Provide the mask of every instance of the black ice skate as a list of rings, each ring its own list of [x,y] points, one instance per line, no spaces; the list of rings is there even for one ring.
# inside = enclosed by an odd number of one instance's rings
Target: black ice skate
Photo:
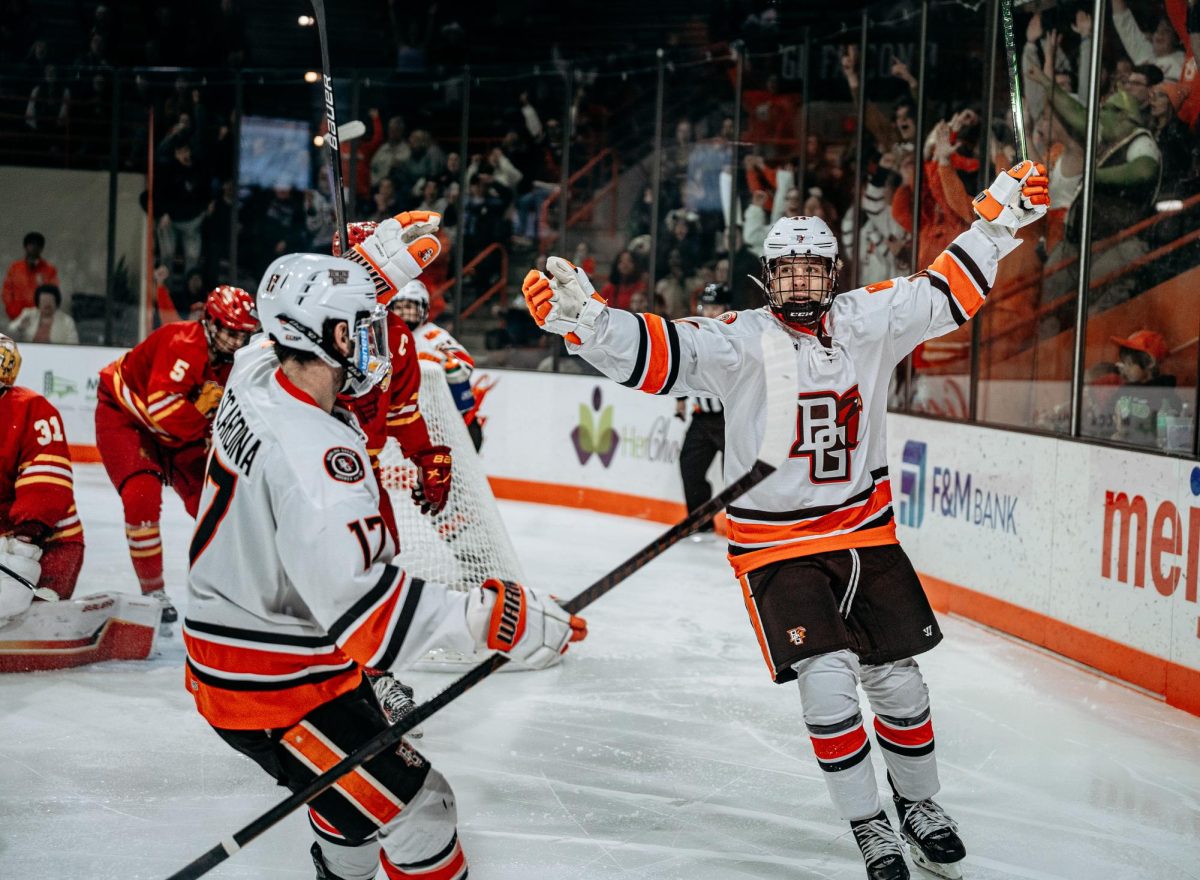
[[[391,673],[370,670],[365,673],[371,683],[381,708],[390,725],[394,725],[416,709],[413,689],[394,678]],[[417,727],[406,732],[409,738],[421,738],[423,734],[421,728]]]
[[[158,602],[162,609],[160,621],[160,635],[169,636],[173,634],[171,624],[178,622],[178,613],[164,591],[160,589],[145,594],[146,598],[153,599]]]
[[[310,850],[311,855],[316,869],[316,880],[343,880],[339,876],[333,873],[327,866],[323,857],[323,853],[318,843],[314,842]]]
[[[864,859],[868,880],[909,880],[910,874],[904,858],[902,842],[882,809],[877,815],[868,819],[851,822],[851,828]]]
[[[957,825],[936,802],[930,799],[912,802],[893,795],[904,838],[908,841],[914,862],[921,867],[948,880],[960,880],[963,876],[961,864],[966,854],[964,845],[957,833]]]

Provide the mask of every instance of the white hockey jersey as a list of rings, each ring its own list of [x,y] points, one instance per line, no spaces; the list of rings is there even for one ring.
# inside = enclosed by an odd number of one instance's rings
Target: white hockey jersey
[[[778,560],[834,550],[897,543],[886,455],[885,421],[889,380],[896,365],[922,341],[954,331],[980,308],[995,278],[998,260],[1020,244],[1009,236],[998,239],[984,232],[978,222],[956,238],[928,269],[908,278],[896,278],[838,295],[824,321],[828,346],[814,335],[785,328],[793,338],[800,369],[796,429],[789,457],[777,472],[726,509],[730,531],[729,558],[737,577]],[[765,390],[761,336],[769,326],[784,326],[765,308],[726,314],[717,319],[687,318],[672,323],[654,315],[605,309],[597,319],[597,332],[582,345],[567,345],[612,379],[651,394],[717,395],[724,404],[726,420],[725,478],[732,482],[752,468],[765,427]]]
[[[474,359],[450,333],[438,325],[431,322],[426,322],[417,327],[413,332],[417,345],[418,358],[444,364],[448,357],[453,357],[467,366],[469,370],[473,370],[475,365]]]
[[[469,653],[477,647],[465,624],[468,594],[414,578],[390,563],[397,551],[379,513],[379,489],[369,466],[365,440],[352,415],[330,416],[283,375],[270,343],[254,343],[239,352],[215,421],[206,482],[190,550],[189,599],[183,634],[187,653],[186,684],[203,716],[216,727],[238,729],[288,728],[317,706],[359,685],[362,666],[385,668],[412,660],[436,646]]]

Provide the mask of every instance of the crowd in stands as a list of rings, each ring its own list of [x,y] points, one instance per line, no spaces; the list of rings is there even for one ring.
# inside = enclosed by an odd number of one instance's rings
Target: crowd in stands
[[[777,8],[766,4],[741,19],[741,117],[736,119],[730,47],[713,47],[714,64],[691,66],[664,114],[664,142],[655,154],[645,117],[653,108],[652,80],[635,87],[598,64],[577,66],[566,144],[560,77],[513,79],[473,106],[468,153],[461,155],[457,96],[448,91],[429,101],[406,101],[404,90],[364,89],[366,134],[341,146],[352,218],[381,220],[407,209],[442,213],[443,256],[427,275],[436,310],[443,307],[458,252],[467,264],[466,303],[506,285],[505,270],[557,250],[558,206],[547,216],[547,201],[558,194],[567,149],[572,172],[608,148],[620,154],[625,186],[617,236],[573,232],[565,245],[612,304],[678,318],[695,313],[697,295],[709,282],[728,283],[736,308],[760,305],[760,294],[745,276],[758,274],[761,242],[778,216],[806,213],[824,218],[843,240],[842,287],[908,274],[927,266],[973,219],[972,196],[1017,155],[1006,94],[997,93],[990,121],[981,76],[935,77],[924,88],[905,59],[875,56],[867,84],[861,83],[857,43],[834,46],[841,63],[827,66],[805,128],[798,76],[782,77]],[[1200,38],[1200,18],[1185,0],[1111,0],[1098,78],[1100,104],[1091,236],[1105,244],[1092,255],[1088,313],[1103,314],[1200,263],[1200,245],[1177,242],[1196,225],[1190,201],[1200,193],[1200,92],[1194,50]],[[230,90],[180,77],[158,82],[138,76],[124,122],[134,134],[122,160],[143,168],[150,107],[154,118],[153,184],[142,197],[154,225],[158,320],[185,317],[214,283],[251,280],[280,252],[329,249],[335,231],[323,151],[311,148],[310,184],[236,185],[235,124]],[[1050,220],[1004,269],[988,319],[988,356],[997,362],[1073,329],[1083,217],[1081,190],[1092,76],[1090,4],[1063,4],[1018,16],[1028,153],[1050,169]],[[21,55],[32,84],[20,122],[32,133],[60,127],[107,89],[110,65],[153,63],[202,27],[208,45],[182,61],[232,69],[247,61],[246,19],[237,0],[125,10],[100,4],[83,17],[88,40],[72,47],[47,39],[28,0],[6,0],[0,46]],[[450,14],[428,10],[403,22],[393,13],[388,25],[401,71],[430,70],[434,52],[452,64],[463,26]],[[545,347],[510,285],[487,312],[496,319],[485,339],[488,348]],[[34,284],[22,326],[45,338],[63,300]],[[573,183],[571,206],[589,203],[597,183],[586,177]],[[855,155],[857,103],[866,86],[862,156]],[[915,372],[937,374],[940,362],[918,352]],[[314,136],[322,133],[319,104],[305,106]],[[920,409],[921,389],[897,389]],[[941,371],[962,368],[952,356]]]

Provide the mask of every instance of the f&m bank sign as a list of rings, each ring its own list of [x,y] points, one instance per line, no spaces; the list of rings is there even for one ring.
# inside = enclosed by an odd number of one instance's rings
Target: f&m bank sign
[[[1018,511],[1019,496],[999,491],[988,484],[987,476],[928,461],[928,447],[926,442],[909,440],[903,448],[900,476],[898,515],[900,524],[919,529],[928,517],[958,520],[969,526],[1018,535],[1019,516]]]

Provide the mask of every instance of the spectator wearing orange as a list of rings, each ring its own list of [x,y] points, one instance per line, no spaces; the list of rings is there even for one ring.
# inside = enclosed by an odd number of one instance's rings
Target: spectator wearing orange
[[[41,285],[55,285],[59,283],[57,269],[41,256],[45,245],[45,238],[41,233],[33,231],[26,234],[23,240],[24,257],[14,262],[9,266],[3,284],[2,296],[7,319],[12,320],[18,317],[22,311],[35,306],[35,292]]]

